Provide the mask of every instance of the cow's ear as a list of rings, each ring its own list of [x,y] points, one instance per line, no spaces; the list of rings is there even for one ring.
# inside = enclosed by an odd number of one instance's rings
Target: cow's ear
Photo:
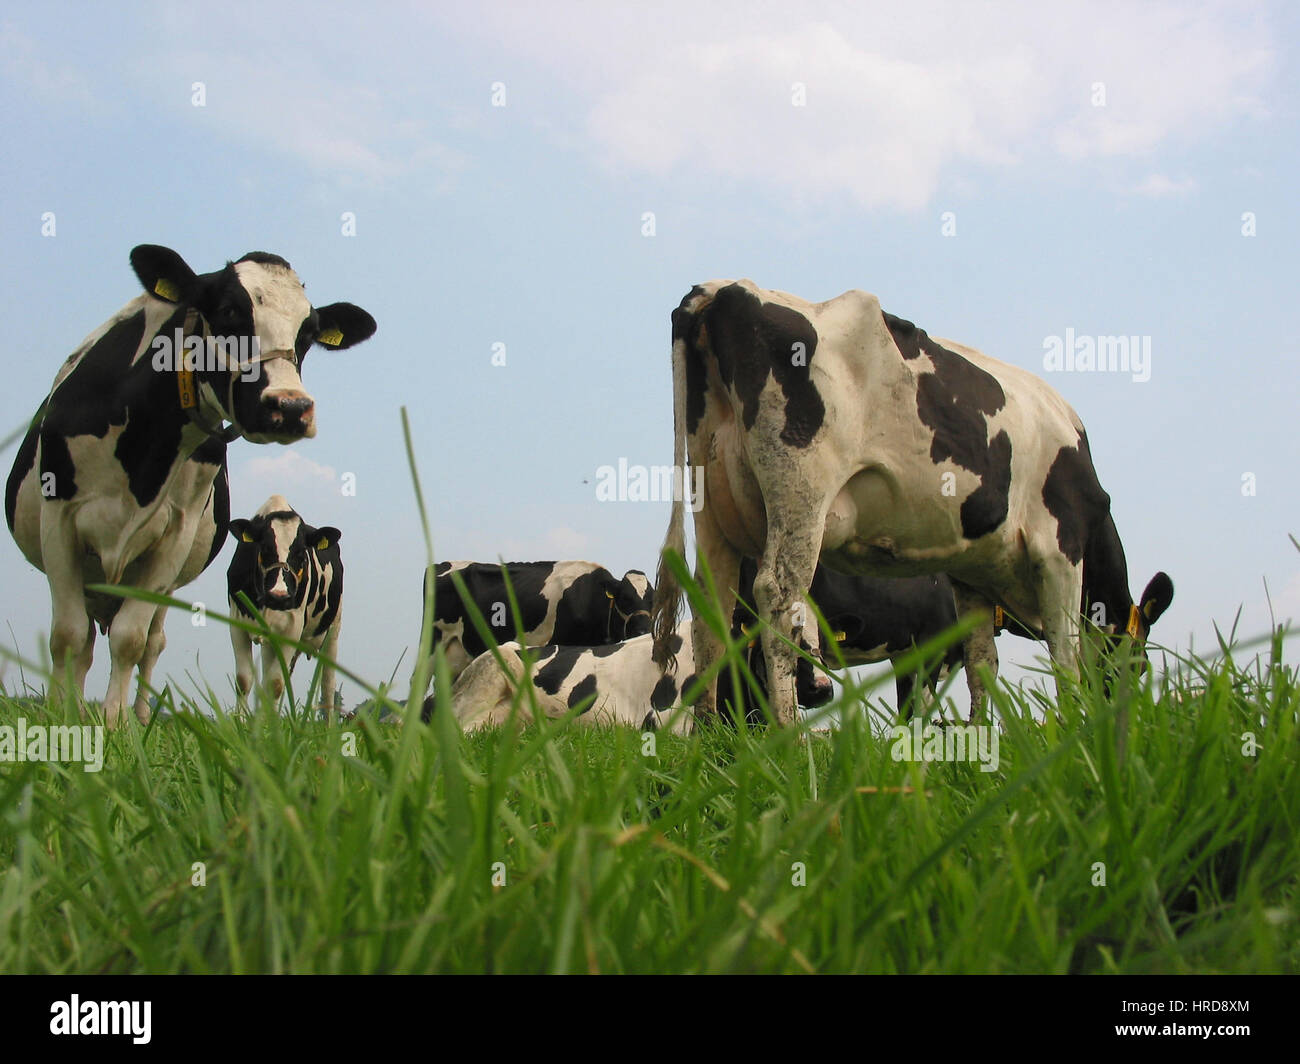
[[[377,324],[369,313],[351,303],[337,303],[322,307],[316,308],[320,329],[315,342],[334,349],[348,348],[367,339],[376,332]]]
[[[836,615],[833,619],[828,617],[828,623],[837,642],[851,644],[855,642],[861,634],[865,626],[865,620],[860,616],[851,615]]]
[[[311,530],[304,530],[309,542],[316,551],[323,551],[337,545],[341,537],[341,532],[337,527],[327,526],[322,528]]]
[[[130,252],[131,265],[148,294],[172,303],[187,304],[192,295],[195,285],[196,275],[179,254],[168,248],[156,245],[139,245]]]
[[[1148,627],[1154,624],[1170,605],[1174,591],[1172,580],[1163,572],[1158,572],[1147,585],[1141,596],[1140,607],[1144,619]]]
[[[251,522],[247,519],[231,519],[228,524],[229,533],[236,542],[252,542],[252,535],[248,532]]]

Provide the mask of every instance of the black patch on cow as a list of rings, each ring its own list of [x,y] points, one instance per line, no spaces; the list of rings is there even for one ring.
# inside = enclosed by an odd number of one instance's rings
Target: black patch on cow
[[[665,674],[658,681],[651,694],[651,705],[654,710],[660,711],[670,708],[676,700],[678,691],[675,679],[670,675]]]
[[[20,487],[28,472],[33,468],[39,439],[39,430],[47,407],[44,401],[38,409],[20,446],[6,486],[5,505],[6,521],[12,533],[16,515],[16,505]]]
[[[40,470],[42,482],[42,496],[68,500],[72,499],[76,494],[75,467],[66,440],[62,435],[51,433],[47,436],[43,431],[41,443],[41,455]],[[48,495],[43,491],[47,475],[52,478],[49,482],[53,488],[53,495]]]
[[[597,693],[597,681],[595,673],[588,675],[573,688],[567,700],[568,707],[572,710],[585,700],[594,698]],[[589,712],[594,704],[593,700],[579,715]]]
[[[689,304],[704,292],[703,286],[695,285],[672,313],[672,339],[674,347],[679,340],[685,341],[686,399],[686,425],[688,433],[694,433],[705,411],[707,384],[707,369],[697,345],[700,320],[689,310]]]
[[[912,323],[883,312],[884,320],[905,360],[913,360],[923,353],[930,358],[934,371],[917,376],[917,407],[919,419],[934,433],[930,456],[935,465],[948,460],[978,476],[982,483],[961,506],[962,534],[968,539],[975,539],[997,529],[1005,520],[1008,512],[1012,448],[1010,438],[1003,429],[990,441],[988,419],[1005,406],[1005,393],[996,378],[960,355],[936,343]]]
[[[558,645],[553,644],[534,649],[534,661],[539,662],[546,661],[558,651]]]
[[[564,590],[556,607],[553,641],[562,645],[594,646],[609,643],[614,635],[611,629],[615,621],[622,627],[621,621],[614,612],[613,606],[619,583],[607,569],[599,568],[576,577]]]
[[[276,254],[259,251],[251,251],[242,256],[236,263],[251,262],[263,265],[272,265],[290,269],[290,265],[288,261]]]
[[[1075,565],[1083,559],[1093,533],[1109,513],[1110,498],[1101,487],[1095,471],[1085,433],[1080,431],[1076,447],[1061,447],[1048,472],[1041,492],[1046,509],[1056,518],[1058,525],[1057,540],[1062,553]],[[1107,568],[1106,563],[1099,563],[1097,569]],[[1099,544],[1097,550],[1108,549]],[[1122,560],[1122,547],[1118,555]]]
[[[754,426],[759,411],[759,397],[770,376],[776,379],[785,397],[785,422],[780,439],[790,447],[808,447],[825,420],[825,406],[810,376],[817,345],[817,331],[803,314],[777,303],[764,302],[737,283],[720,289],[703,313],[708,332],[708,341],[723,382],[734,390],[741,402],[743,424],[747,430]],[[793,364],[797,344],[802,344],[803,365]]]
[[[510,637],[523,641],[523,634],[536,628],[546,618],[548,603],[542,591],[555,566],[555,562],[530,562],[526,563],[508,563],[506,567],[518,605],[522,632],[516,626],[500,565],[488,563],[472,563],[457,570],[470,599],[477,606],[490,627],[497,603],[506,603],[506,627]],[[438,567],[435,588],[435,620],[449,626],[464,620],[463,643],[467,652],[474,657],[488,649],[479,636],[454,585],[449,566],[444,563]],[[598,638],[587,642],[603,642]]]
[[[228,475],[225,444],[215,439],[209,439],[194,452],[191,459],[206,462],[219,455],[219,467],[213,483],[212,491],[213,517],[215,526],[213,538],[207,559],[204,564],[204,569],[210,566],[220,552],[229,528],[230,508]]]
[[[597,658],[603,658],[608,657],[619,651],[624,645],[620,642],[611,643],[595,646],[589,648],[593,656]]]
[[[583,648],[571,647],[573,648],[558,648],[554,660],[534,674],[534,685],[552,696],[557,694],[562,684],[572,671],[581,653],[583,653]]]
[[[1113,625],[1122,633],[1126,627],[1132,602],[1125,554],[1112,516],[1108,511],[1095,526],[1087,531],[1087,540],[1083,552],[1084,612],[1086,617],[1102,626]],[[1105,612],[1097,616],[1093,607],[1100,602]],[[1061,527],[1058,517],[1058,534]]]

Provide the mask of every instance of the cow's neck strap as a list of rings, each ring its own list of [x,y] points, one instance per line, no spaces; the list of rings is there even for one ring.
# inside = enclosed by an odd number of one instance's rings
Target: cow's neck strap
[[[201,410],[200,382],[196,378],[194,371],[186,366],[183,352],[175,352],[176,375],[179,403],[191,422],[208,436],[218,438],[224,443],[229,443],[242,436],[242,431],[234,424],[223,428],[223,418],[220,413],[214,425],[205,419]],[[191,308],[187,313],[184,330],[186,336],[198,333],[199,314]]]

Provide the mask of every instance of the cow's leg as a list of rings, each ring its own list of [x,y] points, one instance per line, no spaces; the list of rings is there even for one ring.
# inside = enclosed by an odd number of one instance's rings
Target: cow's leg
[[[236,676],[237,696],[236,707],[238,712],[246,713],[249,709],[247,698],[254,684],[254,665],[251,636],[244,630],[232,626],[231,637],[236,666]]]
[[[321,646],[322,662],[320,693],[319,697],[325,710],[326,720],[332,722],[335,718],[335,669],[331,662],[336,660],[341,622],[341,608],[335,618]]]
[[[1080,628],[1079,605],[1082,601],[1082,566],[1070,564],[1064,556],[1056,555],[1049,558],[1040,565],[1038,587],[1040,613],[1043,619],[1043,633],[1052,662],[1068,676],[1077,677],[1080,648]],[[1060,684],[1058,678],[1057,689],[1058,701],[1060,694]]]
[[[820,548],[824,515],[816,515],[816,520],[784,528],[780,536],[775,535],[770,522],[768,538],[754,583],[754,595],[759,614],[770,626],[763,631],[762,640],[769,681],[768,701],[779,726],[799,723],[796,695],[796,673],[797,653],[791,644],[802,629],[815,654],[820,642],[816,624],[804,599],[812,581]]]
[[[103,706],[106,726],[114,729],[125,721],[132,675],[144,660],[152,624],[158,609],[153,603],[125,598],[110,626],[109,639],[112,663],[109,682]]]
[[[961,619],[972,612],[982,610],[988,613],[987,619],[981,622],[962,642],[963,655],[971,701],[970,720],[975,722],[984,715],[987,692],[978,668],[981,664],[988,668],[992,680],[997,678],[998,662],[993,615],[993,605],[983,593],[953,581],[957,615]]]
[[[270,636],[263,638],[261,667],[262,683],[270,697],[273,708],[278,709],[280,700],[285,691],[285,680],[274,640]],[[288,664],[288,655],[285,662]]]
[[[139,664],[137,694],[134,708],[137,719],[142,723],[148,723],[151,715],[148,692],[152,681],[152,672],[166,644],[164,625],[166,607],[158,607],[150,625],[143,656]]]
[[[80,558],[77,551],[75,530],[68,521],[59,519],[59,515],[43,509],[41,529],[41,555],[50,588],[52,617],[49,641],[52,669],[49,698],[56,699],[62,696],[66,671],[70,664],[78,698],[84,698],[84,679],[90,665],[88,643],[93,643],[93,623],[87,616]]]
[[[736,589],[739,579],[741,556],[717,528],[706,509],[696,514],[696,540],[700,562],[695,575],[702,588],[706,588],[702,569],[707,566],[718,596],[717,606],[721,613],[722,623],[729,628],[736,605]],[[692,627],[693,667],[696,674],[703,675],[722,654],[722,642],[704,618],[696,616]],[[716,682],[702,691],[694,706],[697,719],[714,716],[717,709]],[[678,676],[686,675],[690,672],[679,663]]]
[[[73,680],[78,691],[84,691],[85,680],[93,661],[93,654],[96,635],[96,628],[94,620],[86,618],[86,635],[84,645],[81,652],[74,661]]]

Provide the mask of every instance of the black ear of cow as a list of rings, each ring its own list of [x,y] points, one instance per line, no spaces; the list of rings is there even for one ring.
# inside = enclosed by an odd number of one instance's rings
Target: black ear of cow
[[[366,340],[374,334],[377,328],[376,322],[368,312],[350,303],[335,303],[327,306],[316,308],[320,329],[316,342],[324,346],[335,349],[344,349]]]
[[[331,526],[326,526],[318,529],[304,529],[304,534],[309,544],[317,551],[322,551],[337,545],[341,537],[341,533],[338,528]]]
[[[247,529],[251,522],[247,519],[240,519],[236,518],[229,521],[228,526],[229,533],[236,542],[241,542],[243,534]]]
[[[1140,603],[1141,611],[1148,627],[1154,624],[1170,605],[1174,594],[1174,588],[1171,578],[1162,571],[1154,576],[1143,591]]]
[[[186,304],[193,293],[196,275],[180,255],[167,247],[146,244],[135,247],[130,254],[131,265],[144,288],[151,295],[171,303]]]
[[[838,615],[833,618],[828,618],[828,623],[838,642],[852,645],[861,635],[865,627],[865,619],[857,615]]]

